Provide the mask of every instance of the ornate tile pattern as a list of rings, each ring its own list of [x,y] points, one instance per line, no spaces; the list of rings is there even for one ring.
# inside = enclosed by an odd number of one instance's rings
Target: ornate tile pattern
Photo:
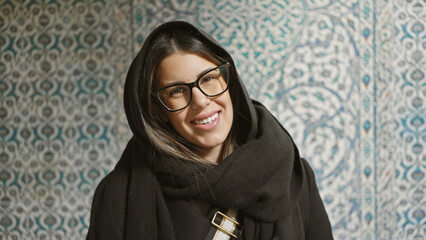
[[[178,0],[120,0],[104,1],[90,0],[32,1],[2,0],[0,7],[0,239],[83,239],[87,232],[92,195],[97,184],[114,166],[131,134],[128,128],[122,104],[123,87],[127,69],[146,36],[160,23],[171,20],[186,20],[201,27],[213,35],[234,56],[239,71],[251,95],[265,104],[292,134],[302,153],[312,165],[317,176],[317,182],[331,220],[335,239],[426,239],[425,165],[426,113],[423,101],[426,94],[425,63],[426,45],[426,3],[421,0],[350,0],[346,1],[304,0],[228,0],[224,1]]]
[[[391,128],[396,136],[398,149],[396,148],[393,164],[395,168],[393,185],[395,210],[394,215],[398,238],[405,239],[423,239],[426,235],[426,220],[425,216],[426,208],[425,192],[426,188],[425,176],[426,170],[426,155],[425,151],[426,133],[426,127],[425,123],[426,115],[424,101],[426,94],[426,84],[425,71],[426,61],[425,57],[426,51],[426,5],[424,1],[395,1],[393,7],[394,11],[393,18],[396,24],[392,43],[395,48],[395,53],[392,57],[393,77],[392,93],[395,93],[394,106],[391,118],[392,122]]]

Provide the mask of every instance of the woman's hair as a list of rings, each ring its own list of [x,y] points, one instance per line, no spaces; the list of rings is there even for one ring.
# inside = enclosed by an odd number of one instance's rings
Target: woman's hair
[[[217,46],[208,41],[198,32],[190,28],[182,28],[178,29],[170,29],[157,34],[150,42],[151,43],[146,53],[143,67],[144,73],[138,80],[138,84],[139,94],[142,113],[142,120],[147,136],[157,150],[161,153],[165,153],[173,157],[190,161],[197,163],[208,164],[212,164],[196,154],[197,147],[178,134],[173,128],[170,123],[162,121],[160,117],[161,105],[151,94],[156,85],[156,69],[160,62],[166,57],[177,52],[189,52],[197,54],[209,60],[215,64],[219,65],[232,59],[225,59],[214,52],[215,49],[219,51]],[[233,126],[223,145],[219,158],[221,160],[227,156],[234,150],[235,143]],[[236,73],[232,67],[230,67],[230,83],[239,80],[235,78]],[[232,88],[232,84],[230,84],[230,94],[233,104],[236,104]],[[234,124],[236,115],[234,113]]]

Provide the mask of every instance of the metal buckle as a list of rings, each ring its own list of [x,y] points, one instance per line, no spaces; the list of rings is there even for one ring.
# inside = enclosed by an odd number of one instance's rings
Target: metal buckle
[[[230,221],[235,225],[234,229],[236,229],[240,231],[240,233],[242,229],[238,229],[237,226],[241,225],[240,224],[232,218],[219,211],[217,211],[214,215],[211,221],[211,224],[221,231],[228,235],[229,236],[233,237],[233,238],[237,239],[237,236],[232,232],[231,232],[227,229],[226,229],[219,225],[214,222],[218,213],[220,215],[225,219]]]

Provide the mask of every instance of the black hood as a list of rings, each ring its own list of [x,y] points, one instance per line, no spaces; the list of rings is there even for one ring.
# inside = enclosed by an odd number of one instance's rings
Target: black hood
[[[141,49],[133,61],[129,69],[126,79],[124,93],[124,104],[126,116],[131,129],[138,143],[142,145],[146,144],[147,136],[144,125],[142,121],[143,108],[148,106],[143,101],[142,90],[140,86],[140,82],[147,81],[150,75],[146,66],[146,62],[149,57],[147,54],[152,46],[153,42],[159,34],[172,30],[183,29],[194,34],[199,40],[211,48],[216,55],[223,59],[225,59],[231,64],[232,74],[231,80],[229,88],[230,94],[233,100],[234,116],[233,127],[237,137],[237,144],[242,144],[251,139],[256,135],[257,127],[257,120],[253,104],[236,70],[235,64],[230,54],[213,38],[202,30],[186,22],[180,21],[174,21],[165,23],[156,28],[145,40]]]

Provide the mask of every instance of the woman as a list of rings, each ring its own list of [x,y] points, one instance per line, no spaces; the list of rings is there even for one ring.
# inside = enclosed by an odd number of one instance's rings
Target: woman
[[[93,201],[88,239],[295,239],[332,239],[330,224],[316,186],[313,172],[306,161],[300,158],[297,149],[288,133],[263,105],[250,99],[236,71],[235,64],[228,52],[207,34],[185,22],[168,22],[153,31],[145,41],[143,47],[132,63],[126,79],[124,101],[127,118],[134,136],[129,142],[120,160],[113,171],[104,178],[97,188]]]

